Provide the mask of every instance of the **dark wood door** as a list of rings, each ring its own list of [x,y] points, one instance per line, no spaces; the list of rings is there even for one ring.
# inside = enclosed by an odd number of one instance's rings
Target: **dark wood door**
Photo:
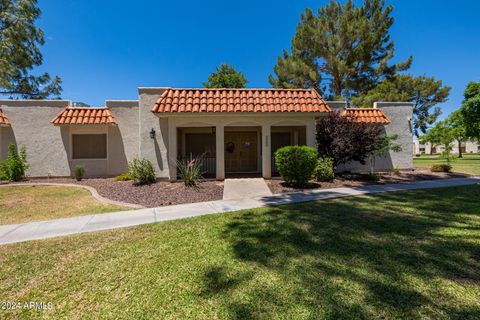
[[[225,172],[257,172],[257,132],[225,132]]]

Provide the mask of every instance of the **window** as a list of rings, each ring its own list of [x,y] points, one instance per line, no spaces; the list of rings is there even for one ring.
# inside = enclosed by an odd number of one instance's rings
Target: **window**
[[[72,137],[72,159],[107,159],[107,134],[73,134]]]

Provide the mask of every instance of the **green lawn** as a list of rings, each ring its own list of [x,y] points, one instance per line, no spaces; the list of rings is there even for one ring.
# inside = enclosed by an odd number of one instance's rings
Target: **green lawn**
[[[471,174],[476,175],[480,175],[480,155],[476,154],[466,154],[461,158],[457,158],[451,162],[453,169],[453,171],[463,173]],[[443,159],[438,155],[423,155],[420,157],[413,157],[414,167],[430,167],[434,164],[441,163],[446,163],[447,161]]]
[[[55,305],[51,311],[0,310],[0,318],[7,318],[166,319],[275,319],[478,319],[480,310],[480,185],[384,194],[314,202],[201,217],[47,240],[0,246],[0,301],[51,302]]]
[[[0,187],[0,225],[52,219],[89,214],[124,210],[127,208],[102,203],[93,198],[89,191],[74,187],[48,186],[8,186],[4,187]]]

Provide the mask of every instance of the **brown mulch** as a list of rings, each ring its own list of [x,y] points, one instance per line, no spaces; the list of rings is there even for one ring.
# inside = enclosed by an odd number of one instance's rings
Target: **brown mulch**
[[[340,174],[331,182],[320,182],[312,181],[301,187],[296,187],[288,184],[280,178],[275,178],[266,182],[273,194],[293,192],[306,191],[314,189],[326,189],[344,187],[351,187],[375,184],[384,184],[419,181],[424,180],[443,179],[465,177],[470,176],[466,174],[456,173],[446,173],[442,172],[434,173],[427,168],[417,168],[411,171],[403,171],[397,174],[389,172],[387,173],[379,173],[381,177],[379,181],[373,181],[368,178],[368,175],[362,174]]]
[[[99,194],[108,199],[141,205],[147,207],[154,207],[207,201],[220,200],[223,198],[223,182],[213,181],[205,181],[201,182],[198,188],[186,188],[183,183],[179,182],[158,181],[149,185],[139,186],[133,185],[133,181],[115,181],[111,178],[100,178],[84,179],[78,183],[75,179],[67,178],[53,178],[51,179],[32,179],[24,182],[40,182],[63,183],[78,184],[90,186],[96,189]]]

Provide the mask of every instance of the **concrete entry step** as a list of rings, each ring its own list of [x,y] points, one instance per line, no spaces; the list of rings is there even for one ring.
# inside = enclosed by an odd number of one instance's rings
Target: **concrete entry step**
[[[248,198],[267,196],[273,195],[263,178],[240,178],[238,179],[225,179],[224,184],[223,200],[243,199]]]

